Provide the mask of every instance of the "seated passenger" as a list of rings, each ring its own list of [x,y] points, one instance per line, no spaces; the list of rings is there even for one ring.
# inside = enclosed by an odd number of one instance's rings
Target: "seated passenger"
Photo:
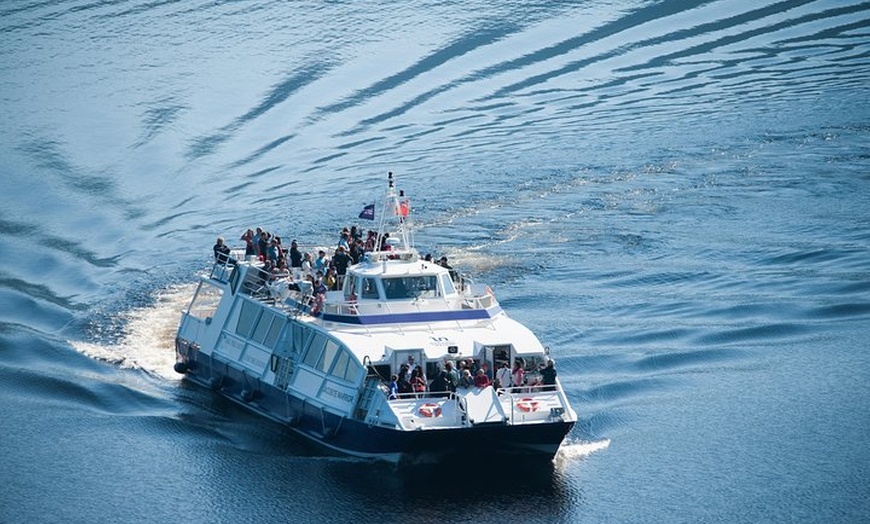
[[[330,267],[327,271],[324,278],[324,282],[326,286],[329,290],[338,290],[338,276],[334,267]]]
[[[491,385],[491,381],[483,369],[479,369],[474,379],[474,386],[476,387],[483,388],[487,387]]]
[[[461,377],[459,381],[459,388],[463,388],[467,389],[474,386],[474,379],[471,374],[470,370],[463,368]]]
[[[278,260],[276,264],[274,264],[271,271],[272,271],[273,278],[285,278],[290,276],[290,272],[286,266],[286,262],[283,258]]]

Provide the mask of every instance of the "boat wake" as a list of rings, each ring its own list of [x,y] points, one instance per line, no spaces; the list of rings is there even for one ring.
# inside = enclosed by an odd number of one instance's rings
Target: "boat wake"
[[[567,442],[560,447],[554,458],[554,463],[558,464],[572,461],[584,458],[598,451],[608,448],[610,443],[609,439],[589,442],[577,442],[571,443]]]
[[[195,286],[191,284],[169,287],[156,295],[154,303],[146,307],[137,308],[120,314],[120,320],[123,325],[122,332],[109,342],[70,341],[71,345],[79,352],[92,358],[116,364],[123,368],[139,369],[164,379],[180,380],[180,376],[174,372],[173,367],[175,363],[174,342],[180,310],[186,306]]]

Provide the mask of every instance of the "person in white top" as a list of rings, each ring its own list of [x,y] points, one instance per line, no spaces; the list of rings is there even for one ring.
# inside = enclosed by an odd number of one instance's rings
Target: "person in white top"
[[[498,383],[498,387],[503,388],[509,388],[511,384],[511,374],[510,365],[509,361],[505,361],[502,367],[497,370],[496,375],[496,379]]]

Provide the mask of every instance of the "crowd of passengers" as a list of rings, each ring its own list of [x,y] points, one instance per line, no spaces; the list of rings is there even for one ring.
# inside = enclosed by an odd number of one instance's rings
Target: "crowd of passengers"
[[[333,253],[330,257],[325,249],[318,249],[316,253],[301,250],[296,239],[292,240],[289,249],[285,247],[280,236],[271,233],[260,228],[246,230],[240,238],[245,244],[245,260],[260,260],[263,264],[261,270],[268,281],[283,278],[290,280],[290,289],[299,290],[298,285],[293,283],[293,274],[301,275],[301,278],[310,282],[316,295],[320,295],[329,290],[338,290],[348,267],[358,263],[367,252],[390,250],[389,233],[385,233],[379,240],[376,231],[368,230],[364,239],[361,229],[354,225],[342,229]],[[230,248],[223,237],[218,237],[213,248],[215,261],[234,264]],[[423,259],[439,264],[451,271],[451,276],[456,276],[453,268],[448,264],[447,257],[443,256],[437,261],[428,253]]]
[[[524,358],[515,358],[513,369],[508,361],[504,361],[496,372],[494,377],[487,361],[480,364],[471,357],[454,363],[450,360],[445,361],[433,379],[428,381],[421,365],[414,365],[412,360],[401,365],[398,373],[391,375],[388,387],[388,398],[392,400],[404,397],[437,396],[446,396],[458,389],[483,388],[490,386],[512,392],[518,392],[530,387],[545,391],[555,390],[557,372],[552,359],[537,368],[537,378],[529,381],[527,376],[532,370],[527,371]]]

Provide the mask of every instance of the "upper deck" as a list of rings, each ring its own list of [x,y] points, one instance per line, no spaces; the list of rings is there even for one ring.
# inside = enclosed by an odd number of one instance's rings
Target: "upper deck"
[[[297,271],[282,274],[268,273],[258,262],[216,262],[208,279],[230,284],[232,288],[285,312],[313,317],[326,322],[362,325],[424,323],[445,321],[484,320],[492,319],[503,312],[489,287],[471,283],[468,279],[459,278],[455,282],[450,271],[434,263],[409,256],[400,256],[396,253],[376,252],[358,264],[350,267],[346,275],[340,279],[341,290],[318,290],[317,285]]]

